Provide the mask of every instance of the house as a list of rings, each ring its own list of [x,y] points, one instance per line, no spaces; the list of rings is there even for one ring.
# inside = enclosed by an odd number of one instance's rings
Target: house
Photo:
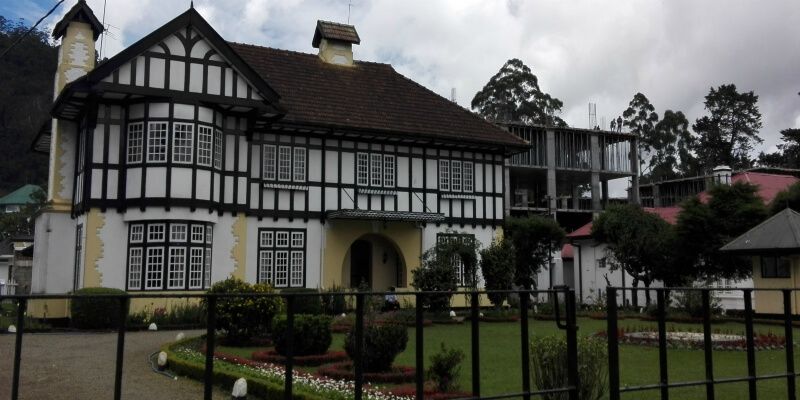
[[[0,294],[29,294],[32,271],[32,257],[33,235],[20,234],[8,237],[0,242]]]
[[[33,195],[35,191],[40,190],[39,186],[28,184],[1,198],[0,199],[0,213],[13,213],[20,212],[26,205],[34,203]]]
[[[34,293],[67,293],[83,287],[98,286],[120,288],[132,293],[196,293],[232,275],[250,282],[272,282],[277,288],[355,286],[364,281],[376,290],[409,288],[411,271],[420,267],[420,255],[439,241],[461,234],[486,246],[501,232],[506,191],[504,160],[530,144],[397,73],[390,65],[354,60],[353,48],[361,39],[353,26],[321,21],[314,27],[311,45],[320,51],[316,55],[225,41],[193,7],[101,64],[93,66],[94,44],[103,27],[85,2],[80,0],[53,29],[53,37],[61,40],[52,129],[40,139],[50,143],[49,207],[37,219],[32,287]],[[47,305],[51,316],[66,316],[65,303]],[[42,304],[33,305],[33,315],[41,315]]]
[[[800,287],[798,280],[800,276],[800,214],[792,209],[786,208],[721,248],[721,251],[752,257],[753,271],[753,288],[758,289],[796,289]],[[755,312],[761,314],[784,314],[784,302],[783,293],[777,290],[771,291],[754,290],[753,295]],[[790,299],[791,314],[797,314],[800,309],[800,297],[797,291],[791,291]]]
[[[703,201],[707,201],[709,196],[705,189],[712,184],[729,184],[739,182],[750,183],[758,187],[758,194],[766,205],[770,203],[780,191],[785,190],[800,180],[795,176],[798,171],[790,170],[774,170],[750,169],[732,173],[729,167],[718,167],[708,176],[649,184],[640,186],[640,195],[645,210],[657,214],[671,224],[676,224],[680,209],[677,204],[689,197],[696,195]],[[609,282],[614,286],[629,286],[632,278],[621,271],[611,273],[601,267],[605,244],[595,245],[590,238],[591,222],[568,235],[571,245],[578,249],[573,260],[565,265],[565,270],[571,267],[573,271],[577,270],[579,278],[573,286],[581,293],[580,297],[590,302],[597,299],[596,294]],[[724,309],[740,310],[744,308],[743,293],[739,289],[754,287],[752,278],[739,281],[722,279],[711,285],[721,290],[715,293]],[[620,294],[620,302],[627,300]]]

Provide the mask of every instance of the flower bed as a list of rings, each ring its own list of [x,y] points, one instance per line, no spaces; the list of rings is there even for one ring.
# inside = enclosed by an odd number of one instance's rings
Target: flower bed
[[[658,331],[651,327],[627,328],[617,330],[617,336],[620,344],[659,347]],[[677,331],[672,328],[666,334],[667,348],[674,349],[691,349],[702,350],[704,346],[704,334],[700,331],[695,332],[685,331]],[[746,337],[741,334],[734,334],[730,332],[722,332],[717,329],[711,336],[713,350],[746,351]],[[772,350],[783,349],[787,343],[785,337],[774,335],[770,333],[766,334],[756,333],[754,337],[754,344],[755,350]],[[599,331],[596,336],[607,338],[607,331]]]
[[[424,390],[423,398],[427,400],[435,400],[456,399],[472,397],[472,393],[463,391],[453,390],[445,393],[441,393],[434,388],[425,387]],[[416,392],[415,387],[405,386],[393,389],[385,394],[391,394],[395,396],[402,397],[415,398]]]
[[[363,373],[363,380],[372,383],[389,383],[396,384],[413,382],[416,375],[416,368],[408,366],[392,366],[392,371],[383,373]],[[321,375],[335,379],[354,380],[353,362],[340,362],[321,366],[316,371]]]
[[[489,323],[498,322],[516,322],[520,320],[520,315],[510,315],[506,316],[482,316],[478,319],[483,322],[491,322]]]
[[[386,320],[381,322],[386,323],[388,323],[406,326],[411,327],[415,327],[416,325],[416,321],[394,320]],[[423,327],[432,325],[432,320],[428,319],[423,319],[422,325]]]
[[[349,358],[345,351],[329,351],[324,354],[318,355],[296,356],[293,357],[293,361],[294,365],[303,366],[317,366],[329,363],[340,362],[348,359]],[[251,358],[256,361],[285,365],[286,358],[282,355],[278,354],[274,349],[267,349],[254,352],[251,354]]]
[[[448,319],[435,319],[430,321],[434,324],[443,325],[453,325],[460,324],[463,322],[455,319],[450,318]]]
[[[222,346],[237,347],[268,347],[273,345],[272,339],[268,338],[253,338],[243,343],[239,344],[235,344],[231,342],[225,337],[218,337],[216,341],[216,345]]]

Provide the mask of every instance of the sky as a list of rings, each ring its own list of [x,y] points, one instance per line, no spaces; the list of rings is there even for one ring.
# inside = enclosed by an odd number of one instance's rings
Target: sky
[[[752,158],[760,151],[774,151],[782,129],[800,127],[800,1],[792,0],[661,0],[487,0],[195,0],[194,6],[225,40],[316,54],[311,42],[318,19],[355,25],[362,43],[354,48],[355,59],[391,64],[400,73],[448,99],[455,88],[457,104],[469,109],[472,98],[505,63],[514,57],[523,61],[538,78],[541,89],[564,102],[561,117],[573,127],[589,128],[589,103],[596,103],[596,122],[607,129],[611,119],[620,116],[638,91],[648,98],[661,118],[665,110],[682,111],[691,123],[706,114],[703,102],[710,89],[733,83],[740,92],[755,92],[762,117],[761,143]],[[111,27],[102,47],[103,56],[109,58],[189,8],[191,0],[105,0],[94,0],[86,0],[97,16]],[[28,26],[46,14],[58,0],[11,0],[0,2],[0,15],[12,20],[23,18]],[[78,0],[67,0],[41,25],[50,29]]]

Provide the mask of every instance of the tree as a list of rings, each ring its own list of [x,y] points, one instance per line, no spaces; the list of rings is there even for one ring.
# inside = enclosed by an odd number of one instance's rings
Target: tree
[[[554,219],[530,215],[525,217],[508,217],[505,222],[505,234],[515,250],[514,252],[515,266],[514,283],[528,290],[537,289],[536,276],[543,267],[547,267],[552,252],[560,248],[566,236],[566,232],[558,224]]]
[[[767,209],[758,195],[758,187],[748,183],[737,182],[731,185],[717,184],[708,189],[708,194],[712,197],[705,203],[696,195],[682,203],[676,227],[677,242],[675,248],[676,264],[691,268],[695,278],[714,280],[723,278],[730,279],[741,279],[751,276],[752,272],[749,260],[718,251],[721,247],[763,221],[767,215]]]
[[[634,279],[633,286],[637,288],[640,281],[648,289],[654,280],[663,280],[669,287],[681,282],[682,278],[672,267],[672,226],[657,215],[644,211],[641,206],[633,204],[611,205],[592,223],[591,235],[595,243],[606,243],[604,261],[611,271],[621,269]],[[638,306],[637,291],[633,291],[633,305]],[[649,291],[645,291],[646,295],[646,304],[649,305],[651,301]]]
[[[658,114],[654,111],[655,109],[646,97],[641,93],[637,93],[631,101],[628,107],[623,113],[623,125],[627,127],[631,133],[636,134],[638,145],[640,167],[646,163],[645,158],[650,156],[651,149],[653,148],[655,123],[658,121]],[[640,174],[645,171],[640,170]]]
[[[477,113],[483,117],[490,120],[548,125],[567,126],[566,122],[554,114],[561,112],[563,102],[540,90],[538,79],[520,59],[512,59],[506,62],[503,66],[473,98],[471,104],[471,109],[477,109]]]
[[[785,190],[778,193],[771,202],[768,207],[770,215],[774,215],[787,208],[800,212],[800,182],[794,184]]]
[[[46,194],[40,187],[38,190],[34,190],[31,195],[32,203],[24,205],[19,212],[13,213],[0,213],[0,241],[14,235],[32,235],[34,232],[35,220],[36,216],[44,206],[46,202]]]
[[[499,242],[494,242],[487,248],[480,250],[481,259],[480,264],[486,290],[490,291],[497,290],[511,290],[514,282],[515,262],[513,245],[510,240],[504,239]],[[487,296],[495,307],[498,312],[503,303],[508,297],[508,293],[489,293]]]
[[[36,29],[23,39],[0,60],[0,130],[0,160],[3,160],[3,166],[0,170],[0,196],[26,184],[44,184],[47,180],[47,157],[32,153],[29,149],[33,136],[49,117],[49,111],[53,98],[53,89],[57,58],[57,49],[50,41],[49,32]],[[7,49],[30,29],[19,22],[14,23],[0,15],[0,54]]]
[[[800,129],[795,128],[780,130],[782,143],[777,145],[778,151],[766,154],[762,152],[759,154],[758,161],[759,165],[771,167],[789,168],[800,169],[800,158],[797,157],[800,153]]]
[[[751,167],[751,161],[749,155],[755,144],[764,142],[758,135],[762,126],[760,113],[757,105],[758,97],[753,92],[739,93],[734,84],[721,85],[718,89],[711,88],[704,103],[710,115],[697,119],[693,127],[699,138],[694,150],[704,170],[708,171],[719,165],[726,165],[735,169]]]
[[[478,242],[468,235],[460,235],[456,233],[443,240],[439,240],[436,245],[423,253],[421,268],[412,270],[412,286],[418,291],[427,291],[450,292],[446,294],[431,295],[421,298],[423,305],[428,307],[435,312],[446,311],[450,305],[450,301],[458,286],[456,263],[460,262],[463,266],[465,285],[475,288],[477,281],[477,258]]]
[[[652,138],[648,144],[651,148],[652,156],[650,160],[650,177],[652,181],[668,180],[698,174],[699,170],[696,159],[691,152],[695,140],[688,128],[689,122],[681,111],[666,110],[663,118],[656,124]]]

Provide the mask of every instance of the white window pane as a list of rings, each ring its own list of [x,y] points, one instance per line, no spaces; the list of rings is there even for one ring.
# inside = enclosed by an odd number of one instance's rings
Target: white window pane
[[[304,253],[300,251],[293,251],[291,254],[291,269],[290,286],[295,287],[302,287],[303,285],[304,258]]]
[[[302,248],[304,245],[304,232],[292,232],[291,237],[291,247],[296,248]]]
[[[140,243],[143,241],[144,231],[144,226],[140,224],[136,224],[131,226],[130,241],[132,243]]]
[[[211,127],[199,125],[198,128],[198,157],[197,159],[198,165],[206,166],[210,167],[212,164],[212,152],[213,130]]]
[[[449,160],[439,160],[439,189],[443,191],[450,191],[450,169]]]
[[[128,284],[128,289],[134,290],[141,289],[142,268],[143,248],[130,248],[129,253],[129,261]]]
[[[278,150],[279,151],[278,158],[278,181],[291,181],[291,147],[284,146],[280,146]]]
[[[189,272],[189,289],[201,289],[203,281],[202,276],[204,259],[203,250],[205,249],[196,247],[190,249]]]
[[[294,166],[294,174],[293,181],[298,182],[306,182],[306,149],[304,148],[298,147],[294,149],[294,158],[293,162]]]
[[[148,224],[148,229],[147,242],[163,242],[165,239],[165,224]]]
[[[147,162],[166,162],[167,146],[167,123],[163,122],[151,122],[148,127]]]
[[[263,180],[276,180],[276,147],[273,145],[263,145]]]
[[[462,180],[463,184],[463,191],[469,193],[473,192],[474,188],[474,164],[471,162],[463,162],[463,176]]]
[[[187,224],[171,224],[170,227],[170,242],[187,242]]]
[[[192,225],[191,230],[191,242],[194,243],[202,243],[204,239],[204,229],[205,227],[201,225]]]
[[[275,254],[275,287],[288,287],[288,277],[289,251],[276,251]]]
[[[274,268],[273,251],[263,250],[259,252],[259,262],[258,279],[258,283],[273,283],[274,275]]]
[[[369,162],[368,158],[368,154],[364,153],[357,153],[357,185],[367,186],[369,183],[369,177],[368,179],[369,172],[369,168],[368,164]]]
[[[277,238],[276,242],[276,247],[288,247],[289,245],[289,232],[284,231],[280,231],[276,233]]]
[[[145,289],[161,289],[162,287],[164,256],[164,248],[147,248],[146,273]]]
[[[460,192],[462,183],[461,178],[461,161],[451,161],[451,174],[450,178],[451,182],[451,190],[453,191]]]
[[[134,123],[128,125],[127,163],[138,163],[142,162],[143,143],[144,139],[143,134],[143,123]]]
[[[384,155],[384,187],[395,187],[395,157],[392,155]]]
[[[186,254],[186,248],[181,247],[177,248],[174,247],[169,249],[168,281],[168,289],[180,289],[184,288],[185,280]]]
[[[370,171],[371,180],[370,184],[373,186],[382,186],[382,166],[383,162],[381,154],[370,154],[371,164],[371,173]]]
[[[174,125],[173,140],[173,146],[172,161],[178,163],[192,163],[193,145],[193,124],[175,123]]]
[[[214,140],[214,167],[221,170],[222,162],[222,154],[223,154],[222,150],[223,136],[222,131],[216,129]]]

